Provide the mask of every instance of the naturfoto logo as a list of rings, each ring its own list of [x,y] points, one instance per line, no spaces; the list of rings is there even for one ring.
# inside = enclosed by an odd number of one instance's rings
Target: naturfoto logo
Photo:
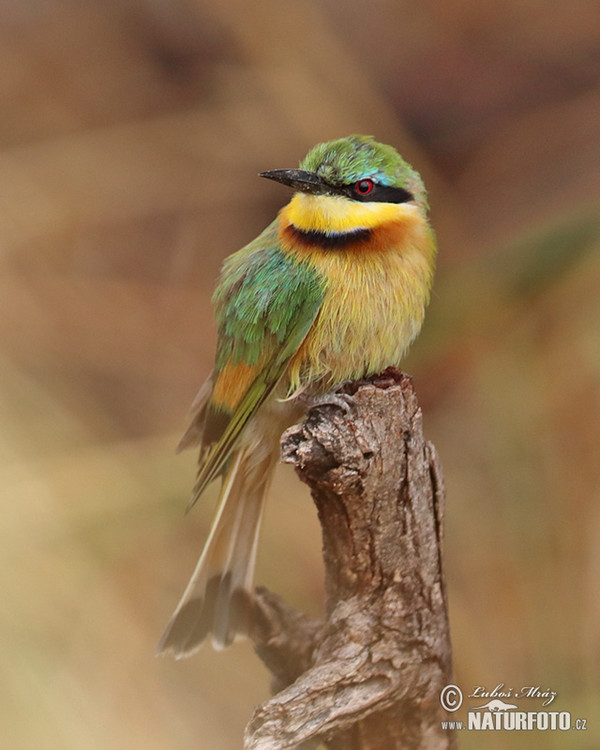
[[[467,697],[477,703],[467,708],[466,721],[458,719],[441,721],[442,728],[449,731],[570,731],[585,731],[587,727],[587,718],[572,718],[570,711],[543,710],[555,700],[558,692],[539,686],[524,686],[517,689],[500,682],[492,689],[482,685],[473,687]],[[463,704],[463,692],[457,684],[447,684],[440,692],[440,704],[449,715],[457,712]],[[529,710],[513,701],[520,701],[524,699],[542,701],[536,705],[529,704]]]

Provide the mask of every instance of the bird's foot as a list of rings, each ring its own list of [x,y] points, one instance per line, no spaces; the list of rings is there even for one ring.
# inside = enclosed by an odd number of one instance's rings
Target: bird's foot
[[[346,380],[337,384],[334,390],[318,396],[310,396],[305,394],[301,397],[305,402],[307,411],[326,405],[333,405],[343,410],[345,414],[355,411],[357,406],[354,396],[361,386],[374,385],[379,388],[385,389],[400,384],[406,380],[407,376],[401,371],[395,367],[388,367],[383,372],[375,374],[369,377],[356,380]]]
[[[346,415],[357,408],[356,402],[353,396],[345,392],[334,391],[318,396],[310,397],[306,399],[307,412],[319,407],[329,405],[336,406],[341,409]],[[338,388],[342,387],[346,383],[342,383]]]

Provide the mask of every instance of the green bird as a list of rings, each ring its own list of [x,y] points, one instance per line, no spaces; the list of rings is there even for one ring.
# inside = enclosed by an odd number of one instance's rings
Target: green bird
[[[195,503],[208,485],[219,476],[222,480],[220,498],[211,530],[194,573],[159,644],[158,653],[183,657],[194,653],[210,632],[215,648],[223,648],[247,631],[248,609],[240,604],[250,600],[263,504],[279,454],[280,434],[304,414],[308,404],[346,381],[367,377],[399,363],[421,328],[432,282],[436,251],[435,237],[428,221],[426,191],[419,175],[393,148],[362,134],[315,145],[296,169],[272,170],[260,175],[295,189],[291,200],[257,238],[225,260],[213,300],[219,330],[214,369],[194,401],[191,423],[179,447],[199,446],[199,468],[191,503]]]

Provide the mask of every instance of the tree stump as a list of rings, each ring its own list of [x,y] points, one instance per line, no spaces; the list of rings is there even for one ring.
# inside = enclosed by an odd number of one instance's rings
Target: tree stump
[[[282,460],[294,465],[299,477],[309,485],[322,526],[327,598],[325,621],[316,621],[295,610],[265,588],[256,590],[254,640],[256,651],[273,675],[274,698],[258,707],[246,731],[245,750],[310,749],[322,744],[331,750],[438,750],[455,747],[453,736],[440,725],[446,717],[439,700],[441,688],[451,681],[451,649],[442,559],[444,487],[436,450],[423,436],[422,416],[410,379],[392,367],[376,379],[347,385],[355,404],[347,411],[334,404],[312,408],[305,422],[288,429],[282,438]]]

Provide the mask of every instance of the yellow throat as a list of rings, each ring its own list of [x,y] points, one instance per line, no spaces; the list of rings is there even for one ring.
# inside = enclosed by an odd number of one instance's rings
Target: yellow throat
[[[324,195],[316,195],[298,192],[292,198],[289,204],[282,209],[282,220],[292,224],[301,231],[314,231],[332,234],[351,232],[360,229],[374,229],[385,223],[419,215],[419,209],[415,204],[407,203],[398,204],[392,203],[354,201],[342,196]]]

